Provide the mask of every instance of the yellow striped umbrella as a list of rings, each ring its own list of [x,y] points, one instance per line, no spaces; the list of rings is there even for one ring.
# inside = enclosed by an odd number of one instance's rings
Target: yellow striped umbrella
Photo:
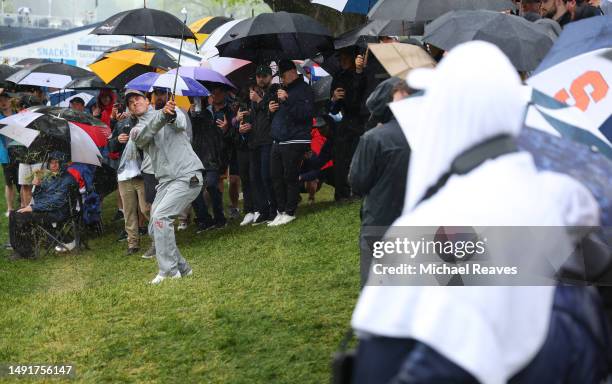
[[[229,21],[234,20],[231,18],[219,16],[209,16],[198,20],[193,23],[189,25],[190,30],[195,34],[198,47],[202,45],[209,36],[215,29]]]

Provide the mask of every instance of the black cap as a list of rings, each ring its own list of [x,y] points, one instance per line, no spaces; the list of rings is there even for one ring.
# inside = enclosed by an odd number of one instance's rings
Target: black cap
[[[70,99],[70,103],[80,103],[84,105],[85,105],[85,101],[80,97],[74,97]]]
[[[256,70],[256,75],[272,75],[272,69],[267,65],[259,65]]]
[[[294,70],[297,69],[295,63],[292,61],[287,59],[283,59],[279,61],[278,66],[278,74],[280,75],[290,70]]]

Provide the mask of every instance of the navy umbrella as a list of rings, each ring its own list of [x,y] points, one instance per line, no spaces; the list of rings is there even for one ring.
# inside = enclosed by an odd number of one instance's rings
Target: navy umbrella
[[[420,22],[430,21],[452,10],[484,10],[501,11],[515,8],[512,1],[508,0],[379,0],[371,10],[368,15],[368,19],[396,20],[411,21],[409,22],[422,21]]]

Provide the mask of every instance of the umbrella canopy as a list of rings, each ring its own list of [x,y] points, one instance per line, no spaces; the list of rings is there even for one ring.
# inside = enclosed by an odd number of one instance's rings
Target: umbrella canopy
[[[73,94],[72,94],[57,103],[58,107],[68,107],[70,106],[70,102],[75,98],[81,98],[83,101],[86,107],[93,105],[96,95],[91,93],[83,92],[81,92],[71,91],[75,93]],[[53,105],[55,104],[51,103],[49,103]]]
[[[93,139],[86,131],[76,124],[68,123],[70,132],[71,154],[71,160],[74,162],[89,164],[97,166],[101,166],[100,160],[102,157],[97,145]]]
[[[247,84],[254,79],[256,67],[254,63],[246,60],[223,57],[212,57],[212,58],[202,61],[199,66],[213,70],[221,74],[234,84]]]
[[[452,10],[478,10],[485,9],[495,11],[501,11],[515,8],[512,0],[379,0],[368,15],[368,19],[397,20],[401,20],[413,22],[418,21],[430,21]]]
[[[430,44],[447,51],[462,43],[474,40],[483,40],[496,45],[506,54],[518,71],[532,71],[537,67],[553,45],[553,40],[533,23],[528,21],[521,17],[497,12],[483,10],[477,11],[469,11],[461,10],[449,12],[433,21],[425,27],[425,33],[423,40]]]
[[[222,25],[234,19],[226,17],[218,16],[209,16],[198,20],[195,22],[189,25],[190,30],[193,32],[196,37],[197,42],[195,43],[199,46],[204,43],[211,33],[216,29]]]
[[[157,88],[171,90],[173,89],[176,75],[172,74],[146,73],[135,78],[126,85],[126,88],[138,90],[145,92],[151,92]],[[175,94],[181,96],[207,96],[211,94],[205,87],[193,79],[179,75],[176,79],[176,85]]]
[[[226,35],[217,45],[220,56],[239,58],[259,63],[263,63],[283,58],[290,59],[304,59],[312,57],[319,53],[333,50],[333,44],[331,32],[325,27],[309,16],[294,13],[280,12],[264,13],[249,19],[243,20],[231,28]]]
[[[64,119],[78,126],[85,131],[93,140],[97,147],[102,147],[106,146],[108,142],[108,138],[112,133],[108,126],[100,120],[95,118],[89,113],[77,111],[69,108],[49,106],[37,106],[29,109],[30,111],[44,114]]]
[[[366,24],[346,32],[339,36],[334,41],[334,47],[337,49],[353,46],[365,47],[369,43],[378,43],[379,37],[384,36],[399,36],[422,35],[424,25],[421,23],[412,23],[396,20],[372,20]]]
[[[42,86],[56,88],[64,88],[66,84],[77,78],[90,76],[91,72],[78,67],[61,63],[41,63],[26,67],[18,71],[6,78],[6,82],[11,82],[20,85]]]
[[[590,134],[589,145],[598,145],[603,142],[607,147],[612,147],[612,94],[609,90],[609,86],[612,82],[612,37],[612,15],[594,17],[568,24],[533,76],[528,79],[527,83],[552,98],[570,105],[574,106],[586,126],[586,131]]]
[[[8,137],[28,147],[28,150],[23,161],[32,162],[40,162],[44,161],[48,153],[58,150],[68,154],[70,150],[70,135],[68,123],[66,120],[57,117],[30,111],[12,115],[4,119],[0,120],[1,129],[0,134]]]
[[[75,79],[69,83],[65,87],[66,89],[79,90],[85,90],[102,89],[108,87],[106,83],[96,75],[80,78]]]
[[[157,36],[176,38],[191,39],[196,40],[194,33],[180,20],[175,16],[167,12],[149,8],[139,8],[118,13],[105,20],[104,22],[93,30],[90,34],[105,35]]]
[[[166,72],[169,68],[174,68],[178,66],[177,61],[164,50],[149,44],[132,43],[109,49],[100,55],[96,61],[88,66],[109,86],[116,88],[123,88],[125,84],[140,75],[149,72]]]
[[[322,5],[338,10],[339,12],[348,13],[367,14],[377,1],[378,0],[311,0],[312,3]]]
[[[331,85],[334,79],[330,76],[321,79],[313,83],[312,86],[313,94],[314,92],[315,103],[325,102],[329,101],[331,92]]]
[[[18,68],[8,65],[4,64],[0,64],[0,82],[4,82],[6,78],[10,76],[20,70],[20,68]]]
[[[237,88],[233,83],[220,73],[208,68],[191,66],[192,67],[187,66],[178,68],[179,76],[186,78],[190,78],[202,82],[206,86],[213,86],[218,84],[227,86],[232,88],[237,89]],[[177,68],[172,70],[167,73],[169,74],[176,73]]]
[[[212,32],[201,47],[200,49],[202,57],[207,60],[213,57],[218,57],[219,52],[216,46],[220,41],[220,40],[226,36],[227,32],[244,19],[236,19],[238,20],[233,20],[226,23],[217,28],[214,32]]]
[[[47,63],[49,63],[54,62],[48,59],[34,58],[27,58],[19,61],[14,64],[15,66],[20,67],[25,67],[36,64]]]
[[[388,73],[393,76],[405,79],[407,74],[413,69],[422,67],[435,68],[435,62],[425,50],[415,45],[398,43],[388,43],[386,44],[370,44],[368,47]]]

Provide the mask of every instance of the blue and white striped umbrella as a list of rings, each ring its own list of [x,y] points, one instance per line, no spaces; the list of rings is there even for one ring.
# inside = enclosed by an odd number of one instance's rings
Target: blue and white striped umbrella
[[[337,10],[344,13],[348,13],[367,14],[370,10],[376,3],[379,0],[313,0],[310,2],[317,4],[323,5]]]
[[[155,89],[166,89],[171,91],[173,89],[175,80],[175,74],[161,74],[153,72],[149,72],[141,75],[135,78],[125,85],[125,89],[133,89],[145,92],[151,92]],[[207,96],[211,94],[204,86],[197,81],[193,79],[179,75],[176,81],[176,87],[175,94],[181,96]]]

